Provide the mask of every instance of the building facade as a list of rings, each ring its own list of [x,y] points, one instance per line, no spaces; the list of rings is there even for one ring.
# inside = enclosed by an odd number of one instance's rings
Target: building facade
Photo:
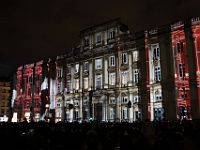
[[[199,60],[200,40],[199,36],[200,32],[200,22],[199,18],[195,18],[182,22],[181,21],[169,26],[162,27],[142,32],[131,33],[127,26],[121,23],[120,19],[115,19],[105,23],[85,29],[80,34],[80,44],[76,47],[70,50],[64,55],[51,59],[19,67],[17,71],[16,80],[16,91],[17,95],[14,101],[13,110],[18,119],[25,117],[29,118],[31,117],[37,120],[45,119],[45,118],[57,121],[87,121],[90,119],[101,121],[127,121],[131,122],[144,119],[157,120],[166,119],[170,120],[183,119],[200,119],[199,72]]]
[[[10,113],[9,112],[10,100],[11,96],[10,95],[11,85],[9,81],[0,81],[0,122],[3,121],[7,121]]]

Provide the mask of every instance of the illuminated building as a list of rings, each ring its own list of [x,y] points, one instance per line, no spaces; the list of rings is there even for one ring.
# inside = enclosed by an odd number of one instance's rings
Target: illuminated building
[[[38,114],[42,119],[45,115],[56,121],[87,121],[91,118],[100,121],[135,121],[139,119],[146,120],[144,119],[157,120],[162,119],[173,120],[186,118],[187,119],[200,119],[200,91],[199,87],[200,73],[199,53],[200,47],[200,23],[199,18],[195,18],[182,22],[178,22],[170,26],[161,27],[132,34],[126,25],[122,24],[118,18],[102,24],[85,29],[80,34],[80,44],[76,47],[70,50],[64,55],[59,56],[55,59],[50,59],[45,62],[36,63],[19,67],[17,73],[17,85],[16,83],[17,96],[14,109],[18,116],[22,115],[24,117]]]
[[[10,102],[9,104],[10,98],[10,91],[11,87],[10,86],[10,82],[8,81],[2,81],[4,80],[0,81],[0,122],[3,121],[7,121],[9,116],[9,108]]]

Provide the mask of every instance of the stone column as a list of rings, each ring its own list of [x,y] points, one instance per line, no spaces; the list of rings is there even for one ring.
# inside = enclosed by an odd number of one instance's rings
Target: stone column
[[[186,23],[185,32],[186,45],[187,49],[188,60],[189,78],[190,96],[192,116],[192,119],[200,119],[200,107],[199,88],[198,86],[196,73],[197,67],[196,61],[195,48],[193,34],[191,28],[191,24],[189,21],[187,25]]]
[[[161,73],[161,78],[162,78],[161,82],[162,90],[162,94],[163,106],[165,113],[164,117],[168,120],[176,120],[176,91],[175,87],[174,68],[174,59],[172,46],[171,41],[171,37],[170,30],[169,28],[165,28],[160,31],[158,39],[160,48],[160,53]]]
[[[128,86],[132,86],[133,84],[133,73],[132,66],[133,62],[132,58],[132,54],[130,51],[128,54],[129,68],[129,75]]]
[[[141,33],[137,33],[140,34],[135,36],[138,36],[136,42],[136,46],[139,52],[139,58],[138,67],[140,71],[140,79],[138,87],[138,91],[140,96],[141,96],[141,101],[139,103],[139,109],[143,110],[142,111],[141,113],[142,113],[141,119],[144,120],[148,119],[148,104],[149,98],[147,90],[147,71],[146,56],[145,43],[144,34],[143,32]]]
[[[104,88],[106,88],[107,90],[108,86],[108,61],[106,57],[104,57]]]

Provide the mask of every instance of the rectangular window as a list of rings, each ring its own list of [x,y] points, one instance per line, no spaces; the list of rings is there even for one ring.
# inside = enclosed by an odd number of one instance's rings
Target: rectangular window
[[[89,71],[89,62],[84,62],[84,71]]]
[[[154,74],[154,80],[157,81],[161,81],[161,72],[160,67],[155,67]]]
[[[138,51],[134,51],[133,54],[133,62],[140,60],[138,58]]]
[[[179,75],[181,78],[185,76],[185,64],[179,64]]]
[[[124,104],[128,103],[128,96],[122,96],[122,102],[120,103]]]
[[[62,91],[62,82],[58,82],[58,93],[61,93]]]
[[[58,68],[57,75],[58,78],[62,78],[62,68]]]
[[[89,46],[89,38],[85,38],[84,41],[84,46]]]
[[[110,97],[110,104],[116,104],[116,102],[115,97]]]
[[[88,78],[84,78],[83,80],[84,86],[83,84],[84,89],[88,89]]]
[[[96,88],[99,89],[101,88],[102,84],[102,75],[97,75],[96,78]]]
[[[137,95],[133,97],[133,102],[135,103],[139,102],[139,96]]]
[[[75,79],[75,90],[79,90],[79,79]]]
[[[76,64],[75,67],[75,72],[78,73],[79,71],[79,64]]]
[[[98,69],[102,69],[102,59],[100,58],[98,59],[96,59],[95,62],[95,68]]]
[[[71,86],[71,81],[72,80],[68,79],[66,84],[67,92],[68,92],[72,89],[70,88]]]
[[[109,66],[115,66],[115,56],[110,56],[109,59]]]
[[[127,85],[128,79],[128,71],[123,71],[125,72],[121,72],[122,85]]]
[[[121,63],[123,64],[127,64],[128,63],[127,58],[127,53],[122,53],[121,56]]]
[[[128,109],[127,108],[123,108],[122,113],[122,117],[124,120],[128,119]]]
[[[109,84],[111,85],[115,85],[116,78],[115,73],[110,73],[109,76]]]
[[[140,70],[136,69],[134,71],[134,83],[137,84],[139,83],[139,71]]]
[[[112,108],[110,108],[110,119],[113,120],[114,120],[115,114],[114,109]]]
[[[155,47],[153,50],[153,59],[159,59],[160,57],[160,51],[159,47]]]
[[[113,31],[109,31],[108,34],[108,39],[114,39],[115,36],[115,32]]]
[[[96,43],[101,43],[101,34],[100,33],[96,35]]]
[[[183,42],[178,42],[177,45],[177,51],[180,52],[178,53],[183,52]]]
[[[66,72],[67,74],[71,74],[71,66],[69,65],[67,65]]]

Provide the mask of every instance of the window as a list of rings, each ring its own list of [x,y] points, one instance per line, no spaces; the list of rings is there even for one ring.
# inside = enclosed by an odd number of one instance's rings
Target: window
[[[96,78],[96,88],[101,88],[102,84],[102,75],[97,75]]]
[[[75,72],[78,73],[79,71],[79,64],[76,64],[75,67]]]
[[[115,73],[110,73],[109,76],[109,84],[111,85],[115,85],[116,77],[115,78]]]
[[[79,79],[75,79],[75,90],[79,90]]]
[[[126,104],[124,103],[128,103],[128,96],[122,96],[122,102],[120,103]]]
[[[71,81],[72,80],[68,79],[66,84],[67,92],[68,92],[72,89],[70,88],[71,86]]]
[[[155,93],[155,100],[158,101],[162,100],[162,95],[160,90],[156,90]]]
[[[183,42],[178,42],[177,45],[177,51],[180,52],[178,53],[183,52]]]
[[[134,83],[137,84],[139,83],[139,71],[140,70],[136,69],[134,71]]]
[[[115,32],[113,31],[109,31],[108,34],[108,39],[114,39],[115,36]]]
[[[123,85],[127,85],[128,79],[128,71],[123,71],[125,72],[121,72],[122,84]]]
[[[96,43],[101,43],[101,34],[100,33],[96,35]]]
[[[110,104],[115,104],[116,102],[115,97],[110,97]]]
[[[126,120],[127,118],[128,120],[128,109],[127,108],[123,108],[122,113],[122,119]]]
[[[62,68],[58,68],[57,77],[60,78],[62,77]]]
[[[122,62],[120,63],[124,64],[127,64],[128,60],[127,62],[127,53],[122,53],[121,58]]]
[[[58,93],[61,93],[62,91],[62,82],[58,82]]]
[[[179,75],[181,78],[185,76],[185,64],[179,64]]]
[[[134,51],[133,54],[133,62],[138,61],[138,51]]]
[[[139,102],[140,97],[137,95],[133,97],[133,102],[135,103]]]
[[[89,38],[85,38],[84,41],[84,46],[89,46]]]
[[[160,67],[155,67],[154,74],[154,80],[156,81],[160,81],[161,79],[161,72]]]
[[[83,85],[84,89],[88,89],[88,78],[84,78],[83,81]]]
[[[110,108],[110,118],[112,121],[115,117],[115,115],[114,108]]]
[[[89,62],[84,62],[84,71],[89,71]]]
[[[159,59],[160,57],[160,51],[159,47],[155,47],[153,50],[153,59]]]
[[[74,113],[74,117],[76,121],[79,117],[79,114],[78,110],[75,110]]]
[[[115,66],[115,56],[110,56],[109,59],[109,66]]]
[[[67,65],[66,72],[68,74],[72,73],[71,72],[71,66],[69,65]]]
[[[96,69],[101,69],[102,67],[102,59],[100,58],[95,60],[95,65]]]

